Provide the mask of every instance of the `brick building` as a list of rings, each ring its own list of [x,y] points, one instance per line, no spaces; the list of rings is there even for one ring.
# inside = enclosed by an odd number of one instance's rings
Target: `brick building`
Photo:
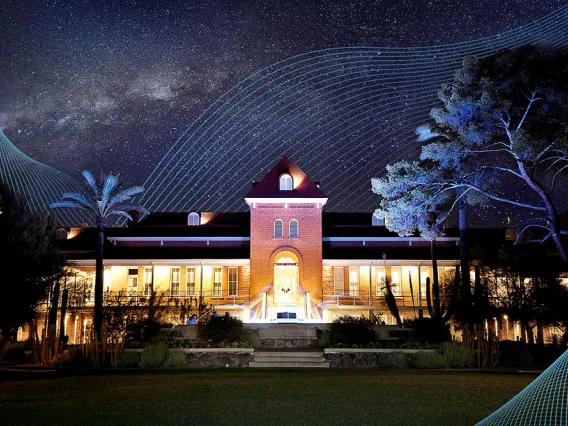
[[[329,322],[339,315],[374,315],[391,325],[394,320],[384,302],[384,281],[389,278],[402,318],[418,316],[426,307],[425,279],[432,274],[429,242],[417,236],[402,238],[387,230],[382,222],[368,213],[325,213],[327,195],[296,165],[285,156],[244,196],[249,211],[232,213],[198,212],[176,213],[153,213],[125,228],[106,229],[104,285],[106,295],[134,304],[146,304],[151,295],[159,295],[162,303],[179,307],[199,301],[221,312],[228,311],[248,322]],[[91,319],[95,258],[96,228],[61,228],[56,232],[61,248],[75,264],[66,286],[78,288],[84,303],[70,308],[65,319],[71,340],[76,340]],[[451,273],[459,257],[459,239],[456,232],[450,230],[437,243],[441,278]],[[481,239],[495,239],[495,230],[476,230],[475,237]],[[498,230],[498,239],[504,240],[504,230]],[[173,315],[172,322],[185,320]]]

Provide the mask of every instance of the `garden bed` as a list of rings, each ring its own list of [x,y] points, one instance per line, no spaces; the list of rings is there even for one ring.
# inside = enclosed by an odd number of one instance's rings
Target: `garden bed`
[[[174,353],[178,355],[178,361],[174,367],[178,368],[244,368],[248,367],[248,363],[254,358],[254,348],[182,348],[180,349],[171,349],[170,354]],[[126,349],[124,353],[141,355],[143,351],[142,349]],[[133,361],[131,366],[135,366]]]

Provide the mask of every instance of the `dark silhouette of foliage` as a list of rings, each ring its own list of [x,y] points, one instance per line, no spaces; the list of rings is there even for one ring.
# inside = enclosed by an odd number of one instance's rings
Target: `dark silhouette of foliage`
[[[0,329],[2,333],[2,341],[7,341],[13,336],[18,327],[33,320],[35,316],[37,303],[47,298],[48,288],[63,275],[66,263],[64,257],[56,251],[54,233],[55,229],[48,219],[31,213],[25,208],[23,203],[4,186],[0,184],[0,241],[1,253],[0,260],[2,296],[0,298]]]

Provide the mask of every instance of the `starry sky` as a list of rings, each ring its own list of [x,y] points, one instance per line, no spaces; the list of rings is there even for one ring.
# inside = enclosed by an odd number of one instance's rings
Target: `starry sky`
[[[21,151],[37,160],[78,178],[81,170],[120,172],[126,184],[139,184],[145,181],[183,132],[206,109],[233,86],[260,69],[293,56],[316,50],[353,46],[412,47],[467,42],[511,30],[555,11],[568,2],[557,0],[496,0],[457,1],[363,0],[293,1],[289,0],[115,1],[52,1],[0,0],[1,29],[0,54],[0,128]],[[220,207],[200,200],[200,210]],[[312,167],[315,178],[324,179],[327,175]],[[267,171],[264,163],[255,173],[259,177]],[[383,165],[370,173],[382,174]],[[357,167],[354,159],[347,166]],[[370,186],[361,190],[370,192]]]

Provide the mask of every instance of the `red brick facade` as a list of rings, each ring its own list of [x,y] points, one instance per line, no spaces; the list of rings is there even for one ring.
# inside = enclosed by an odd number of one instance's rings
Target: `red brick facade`
[[[322,269],[322,208],[310,203],[300,206],[286,208],[284,204],[263,205],[259,204],[251,208],[250,268],[251,274],[251,294],[259,294],[264,287],[273,284],[274,276],[274,260],[277,254],[284,251],[290,251],[298,257],[299,269],[299,284],[303,286],[304,290],[310,293],[313,300],[321,301],[322,289],[321,285]],[[274,238],[274,222],[278,219],[283,220],[283,238]],[[298,238],[289,238],[289,222],[293,219],[298,220]]]

